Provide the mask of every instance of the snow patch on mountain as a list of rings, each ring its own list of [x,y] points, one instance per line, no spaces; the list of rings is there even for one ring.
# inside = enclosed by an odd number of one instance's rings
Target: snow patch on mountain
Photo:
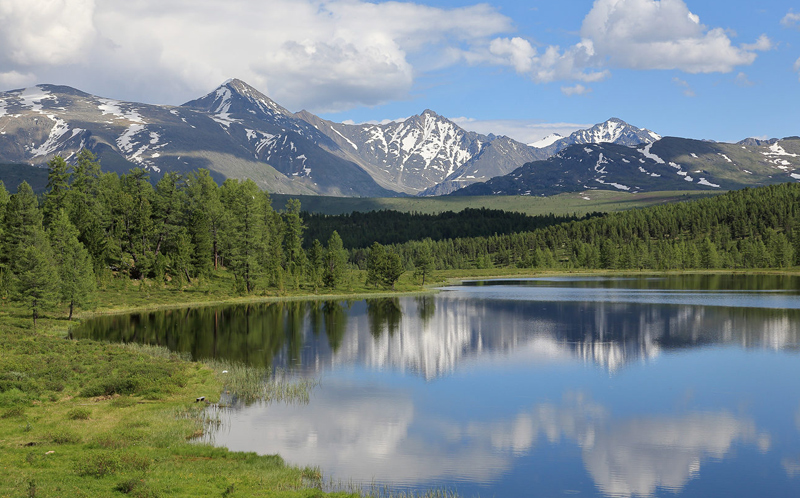
[[[34,87],[26,88],[21,91],[19,98],[21,102],[20,104],[23,108],[27,108],[38,113],[43,114],[43,109],[42,100],[52,100],[56,103],[58,102],[57,97],[40,86],[36,86]]]
[[[53,120],[54,124],[46,141],[38,147],[31,150],[32,158],[38,157],[42,157],[57,151],[59,147],[59,140],[69,132],[69,126],[65,121],[58,118],[53,115],[48,115],[47,117]]]
[[[356,150],[358,150],[358,146],[353,142],[333,127],[331,127],[332,132],[333,131],[348,143]]]
[[[544,148],[549,146],[556,142],[565,138],[561,135],[557,133],[554,133],[543,138],[538,141],[528,144],[530,147],[539,148]]]
[[[712,183],[706,180],[706,178],[701,178],[698,182],[698,184],[715,188],[720,188],[720,185]]]
[[[138,124],[143,125],[147,124],[136,108],[131,107],[126,110],[122,110],[123,103],[119,101],[111,99],[100,98],[98,107],[102,114],[102,115],[111,114],[116,118],[126,120]]]
[[[659,164],[665,164],[665,161],[658,156],[650,152],[652,147],[653,143],[649,143],[642,149],[636,149],[643,155],[647,158],[652,160]]]
[[[160,140],[160,135],[156,132],[151,132],[146,129],[146,125],[137,123],[131,125],[117,138],[116,143],[125,158],[134,163],[157,172],[162,171],[158,167],[145,157],[145,153],[149,150],[157,150],[162,148],[169,144],[164,144],[158,145]],[[162,155],[156,152],[150,156],[150,159],[158,158]]]
[[[782,146],[781,147],[777,141],[769,147],[770,151],[769,153],[763,152],[764,155],[779,156],[798,157],[798,154],[789,153],[785,151]]]

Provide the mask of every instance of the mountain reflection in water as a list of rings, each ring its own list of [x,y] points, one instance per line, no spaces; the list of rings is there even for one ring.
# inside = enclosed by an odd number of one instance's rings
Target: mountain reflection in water
[[[793,348],[800,344],[800,309],[737,308],[595,301],[559,302],[488,299],[472,299],[456,291],[435,296],[375,299],[352,302],[301,301],[160,311],[141,314],[92,318],[73,332],[75,336],[122,342],[143,342],[193,354],[194,359],[223,358],[257,366],[286,368],[306,375],[316,375],[342,364],[356,364],[379,370],[389,368],[431,379],[454,372],[460,363],[501,355],[509,359],[537,361],[581,359],[614,371],[630,362],[655,358],[664,350],[704,344],[734,344],[749,348]]]
[[[163,345],[199,358],[224,358],[320,379],[308,405],[251,404],[221,410],[222,428],[206,440],[235,450],[278,453],[290,463],[319,466],[327,477],[415,490],[436,486],[457,489],[463,496],[554,496],[566,494],[603,497],[708,496],[800,496],[800,302],[796,279],[687,279],[548,279],[495,282],[451,287],[437,295],[350,301],[298,301],[165,311],[91,319],[72,332],[75,336]]]

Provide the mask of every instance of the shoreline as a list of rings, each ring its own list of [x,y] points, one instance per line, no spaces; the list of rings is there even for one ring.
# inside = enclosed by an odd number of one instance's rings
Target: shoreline
[[[107,316],[169,309],[314,300],[348,300],[436,294],[439,287],[475,280],[564,277],[665,277],[685,275],[771,275],[799,277],[800,267],[787,270],[702,270],[665,272],[596,270],[592,271],[528,271],[510,268],[469,271],[438,271],[435,280],[424,287],[406,281],[398,290],[373,291],[365,289],[324,294],[301,293],[279,296],[230,296],[165,288],[148,290],[154,302],[146,305],[119,302],[127,298],[141,299],[140,290],[124,282],[122,292],[102,291],[98,295],[108,297],[109,307],[76,315],[77,320],[67,321],[63,314],[48,316],[35,330],[30,327],[30,318],[22,309],[6,303],[0,309],[0,382],[14,372],[19,386],[32,385],[30,389],[0,391],[0,464],[7,473],[6,484],[0,483],[0,496],[16,496],[31,485],[43,495],[107,496],[122,489],[140,489],[134,496],[193,496],[224,493],[232,489],[245,496],[266,494],[299,497],[326,496],[355,498],[356,493],[321,493],[322,475],[318,469],[287,466],[279,456],[236,452],[193,441],[215,423],[205,417],[204,403],[194,401],[205,395],[207,402],[216,403],[229,379],[221,374],[225,364],[191,360],[162,348],[82,340],[63,340],[70,327],[96,316]],[[134,390],[110,393],[92,392],[90,388],[120,379],[133,379]],[[263,481],[264,468],[270,468],[276,480]],[[56,379],[51,386],[38,379]],[[125,382],[111,388],[125,390]],[[197,299],[198,295],[208,295],[208,300]]]

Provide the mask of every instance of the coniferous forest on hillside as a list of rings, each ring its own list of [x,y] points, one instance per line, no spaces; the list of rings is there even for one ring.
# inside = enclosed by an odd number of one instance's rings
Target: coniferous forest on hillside
[[[73,310],[89,301],[98,284],[113,279],[145,279],[182,286],[219,271],[232,274],[236,293],[263,293],[270,289],[338,287],[347,269],[366,270],[366,284],[391,288],[403,272],[412,271],[423,283],[433,270],[505,267],[553,269],[599,269],[644,270],[784,268],[797,264],[800,253],[800,184],[783,184],[732,192],[712,198],[604,215],[578,217],[530,216],[483,209],[437,215],[404,214],[389,211],[333,217],[304,214],[298,200],[290,200],[280,213],[271,208],[268,195],[253,182],[229,179],[219,186],[205,169],[186,175],[167,173],[153,186],[146,171],[136,168],[126,174],[104,173],[95,157],[84,149],[73,167],[60,157],[50,160],[47,192],[39,198],[24,181],[12,195],[0,184],[0,246],[0,295],[25,303],[36,318],[39,311],[60,302]]]

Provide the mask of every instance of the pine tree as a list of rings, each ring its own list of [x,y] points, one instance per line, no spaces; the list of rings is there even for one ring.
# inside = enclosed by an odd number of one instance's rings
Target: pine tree
[[[225,217],[225,210],[221,202],[219,188],[210,175],[209,169],[200,169],[188,179],[188,191],[192,225],[190,233],[195,246],[194,265],[198,273],[207,273],[210,265],[215,271],[219,266],[220,252],[222,244],[221,239]]]
[[[396,282],[405,271],[405,268],[399,255],[395,252],[389,252],[386,257],[384,265],[381,272],[381,282],[387,287],[391,287],[394,291]]]
[[[30,233],[24,244],[20,247],[14,260],[12,268],[15,279],[14,292],[11,297],[16,301],[22,302],[32,313],[34,328],[41,312],[53,307],[57,301],[59,282],[58,271],[54,263],[52,250],[46,235],[41,227],[35,227]]]
[[[224,233],[226,241],[226,265],[234,274],[241,289],[248,293],[252,292],[263,272],[262,262],[265,249],[264,245],[265,231],[263,202],[264,198],[256,184],[250,179],[240,183],[236,180],[229,179],[223,184],[221,198],[228,214]]]
[[[366,268],[367,274],[365,285],[373,285],[377,286],[381,281],[382,270],[385,265],[386,253],[384,246],[377,242],[374,242],[370,248],[367,258]]]
[[[323,282],[327,287],[334,288],[340,284],[342,280],[347,262],[347,252],[344,250],[342,241],[337,231],[334,231],[331,236],[328,242],[324,258],[324,264]]]
[[[61,284],[60,289],[60,295],[61,301],[69,305],[69,319],[72,319],[75,307],[83,307],[92,301],[96,288],[96,282],[91,258],[88,252],[78,239],[78,231],[69,220],[63,208],[56,214],[49,231],[50,242],[53,252],[53,259],[58,272]]]
[[[426,277],[430,275],[434,268],[434,263],[429,242],[429,240],[425,240],[419,247],[414,260],[415,272],[415,277],[421,277],[422,281],[422,285],[425,285]]]
[[[47,163],[49,169],[48,176],[47,193],[45,196],[43,207],[44,225],[48,227],[59,211],[66,208],[67,204],[67,196],[69,189],[69,182],[70,174],[68,170],[69,166],[62,157],[56,156]]]
[[[325,261],[325,250],[321,243],[315,238],[311,247],[308,251],[307,258],[307,277],[315,292],[316,292],[322,284],[322,276],[324,271]]]
[[[295,199],[289,199],[286,205],[286,209],[283,215],[284,225],[284,256],[286,260],[285,268],[295,281],[295,286],[297,286],[297,280],[304,266],[305,260],[305,255],[302,248],[302,242],[304,226],[300,214],[301,205],[299,200]]]
[[[10,197],[6,209],[4,221],[4,243],[3,252],[0,256],[0,262],[8,266],[16,259],[36,230],[42,230],[42,214],[38,207],[37,199],[28,183],[23,181],[18,187],[17,192]]]

